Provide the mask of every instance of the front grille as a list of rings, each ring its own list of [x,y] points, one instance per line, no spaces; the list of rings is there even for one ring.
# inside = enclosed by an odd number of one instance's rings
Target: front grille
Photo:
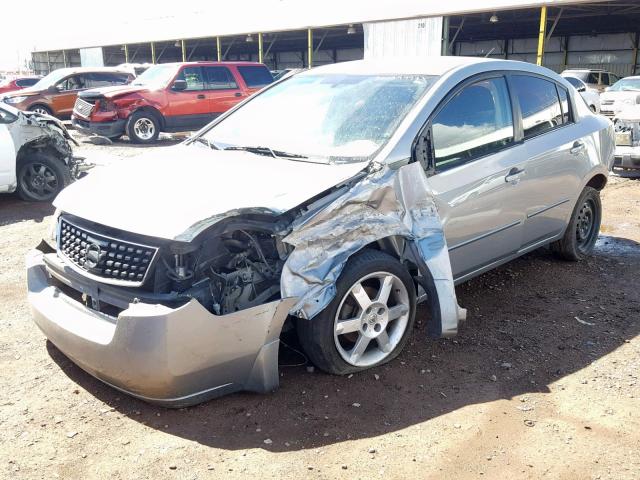
[[[158,248],[118,239],[77,226],[62,217],[59,224],[58,239],[58,251],[76,267],[106,283],[123,284],[134,286],[140,286],[145,279],[156,255]]]
[[[81,99],[82,98],[77,98],[74,107],[74,113],[82,116],[86,118],[89,118],[94,106],[94,104],[88,102]]]
[[[601,105],[612,105],[614,104],[614,100],[602,100],[601,103]]]
[[[615,113],[613,111],[609,111],[601,110],[601,114],[602,114],[611,119],[612,119],[615,117]]]

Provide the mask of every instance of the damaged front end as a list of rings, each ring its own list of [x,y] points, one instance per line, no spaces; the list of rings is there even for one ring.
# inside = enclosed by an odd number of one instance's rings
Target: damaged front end
[[[614,120],[615,136],[615,151],[614,168],[629,169],[640,169],[640,106],[631,106],[619,113]]]
[[[169,406],[184,406],[238,390],[269,391],[278,386],[278,346],[280,333],[289,316],[311,321],[336,297],[335,284],[350,256],[365,248],[376,248],[394,255],[411,273],[421,298],[427,301],[432,314],[428,332],[435,336],[453,336],[466,311],[458,307],[443,229],[422,166],[416,162],[396,169],[373,163],[353,177],[294,208],[280,213],[266,209],[245,209],[211,217],[173,239],[162,239],[124,232],[62,212],[57,220],[56,248],[43,246],[29,255],[29,297],[37,324],[53,343],[85,370],[111,385],[146,400]]]

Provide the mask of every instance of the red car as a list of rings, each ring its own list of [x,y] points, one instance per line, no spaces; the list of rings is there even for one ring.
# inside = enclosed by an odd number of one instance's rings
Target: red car
[[[0,94],[16,91],[25,88],[30,87],[36,84],[41,78],[36,76],[30,76],[26,77],[20,77],[0,82]]]
[[[154,65],[129,85],[88,90],[80,93],[74,107],[72,122],[76,129],[85,133],[93,133],[114,139],[126,134],[134,143],[152,143],[156,141],[160,132],[173,132],[199,129],[247,97],[273,81],[270,71],[262,64],[251,62],[191,62]]]

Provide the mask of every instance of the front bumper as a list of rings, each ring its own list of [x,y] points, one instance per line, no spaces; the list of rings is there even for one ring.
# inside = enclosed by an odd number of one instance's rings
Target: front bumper
[[[96,311],[73,299],[56,286],[54,280],[70,284],[59,272],[69,268],[63,264],[54,269],[48,268],[47,263],[60,262],[56,254],[33,250],[27,254],[28,299],[35,322],[52,343],[82,369],[111,386],[146,401],[170,407],[180,407],[194,404],[229,393],[242,390],[261,392],[273,391],[278,385],[278,358],[279,336],[284,322],[296,299],[279,300],[224,316],[215,316],[193,299],[183,306],[172,308],[157,304],[132,303],[116,317]]]
[[[617,145],[615,149],[614,168],[636,169],[640,169],[640,146],[633,147],[629,146],[623,146]]]
[[[110,138],[121,136],[125,133],[126,119],[119,119],[114,121],[104,122],[92,122],[81,119],[74,115],[72,117],[72,124],[75,129],[80,132],[88,135],[95,134]]]

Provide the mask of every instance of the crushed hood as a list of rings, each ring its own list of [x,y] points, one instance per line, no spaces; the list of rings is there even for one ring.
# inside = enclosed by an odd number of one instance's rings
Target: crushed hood
[[[60,210],[94,222],[122,230],[155,237],[188,241],[209,225],[235,212],[251,210],[281,214],[297,206],[316,195],[349,179],[365,167],[366,163],[334,165],[312,163],[273,158],[240,151],[214,151],[205,146],[193,144],[160,149],[95,170],[91,174],[63,190],[53,204]]]
[[[96,88],[84,91],[79,93],[79,97],[84,99],[102,97],[110,99],[125,95],[149,90],[148,87],[136,85],[120,85],[108,87]]]

